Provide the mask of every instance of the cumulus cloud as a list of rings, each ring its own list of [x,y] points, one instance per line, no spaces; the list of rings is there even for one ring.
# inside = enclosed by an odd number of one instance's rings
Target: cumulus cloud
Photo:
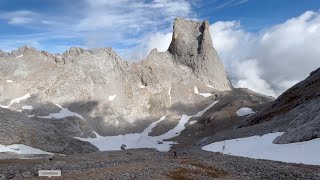
[[[239,87],[247,87],[251,89],[268,95],[277,96],[291,86],[307,77],[309,73],[319,67],[320,48],[320,14],[317,12],[308,11],[297,17],[293,18],[281,24],[276,25],[265,30],[259,33],[253,33],[247,32],[241,27],[239,22],[234,21],[224,22],[217,22],[212,25],[210,29],[212,34],[214,45],[226,67],[231,77],[233,84]]]
[[[159,51],[162,52],[164,52],[168,50],[170,43],[172,39],[172,33],[160,33],[158,32],[149,37],[148,41],[148,51],[149,51],[155,48]]]
[[[261,78],[262,69],[259,67],[258,62],[256,59],[246,59],[248,60],[239,61],[235,61],[233,70],[235,71],[236,76],[237,80],[234,85],[237,87],[243,87],[248,88],[257,92],[259,92],[263,94],[273,96],[275,97],[276,95],[275,91],[273,90],[267,81]]]

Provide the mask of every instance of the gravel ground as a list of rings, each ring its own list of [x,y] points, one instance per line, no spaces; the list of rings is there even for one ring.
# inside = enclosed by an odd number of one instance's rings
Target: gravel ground
[[[64,156],[60,155],[55,155],[53,159],[44,158],[40,159],[4,159],[0,160],[0,180],[5,179],[40,179],[38,176],[38,170],[62,170],[62,177],[51,177],[50,179],[149,179],[291,179],[320,179],[320,166],[310,166],[298,164],[293,164],[263,160],[257,160],[246,158],[224,155],[217,153],[213,153],[195,149],[191,149],[177,152],[178,157],[174,158],[172,153],[168,152],[161,152],[151,149],[141,149],[137,150],[131,150],[93,153]]]

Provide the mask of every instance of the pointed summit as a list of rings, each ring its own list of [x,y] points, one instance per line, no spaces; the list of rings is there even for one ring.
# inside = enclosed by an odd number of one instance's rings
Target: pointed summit
[[[225,71],[224,67],[221,62],[212,44],[212,40],[210,34],[208,21],[199,22],[190,20],[185,20],[181,18],[177,18],[174,23],[172,41],[170,45],[168,50],[174,57],[175,61],[187,66],[192,69],[195,74],[205,83],[212,85],[215,89],[220,90],[231,90],[232,86]]]

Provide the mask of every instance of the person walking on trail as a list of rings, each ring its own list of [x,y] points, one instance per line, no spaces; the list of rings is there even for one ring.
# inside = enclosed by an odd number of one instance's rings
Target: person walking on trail
[[[177,153],[178,152],[174,151],[173,150],[174,158],[177,158]]]

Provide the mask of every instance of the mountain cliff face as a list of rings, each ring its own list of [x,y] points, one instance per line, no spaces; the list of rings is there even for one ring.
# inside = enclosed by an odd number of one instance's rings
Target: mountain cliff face
[[[184,20],[180,18],[177,18],[174,23],[174,28],[172,40],[168,50],[174,57],[174,60],[192,69],[196,76],[200,78],[204,83],[211,84],[215,89],[220,90],[231,90],[232,86],[217,53],[213,47],[209,29],[209,25],[208,21],[201,22],[189,21]]]

